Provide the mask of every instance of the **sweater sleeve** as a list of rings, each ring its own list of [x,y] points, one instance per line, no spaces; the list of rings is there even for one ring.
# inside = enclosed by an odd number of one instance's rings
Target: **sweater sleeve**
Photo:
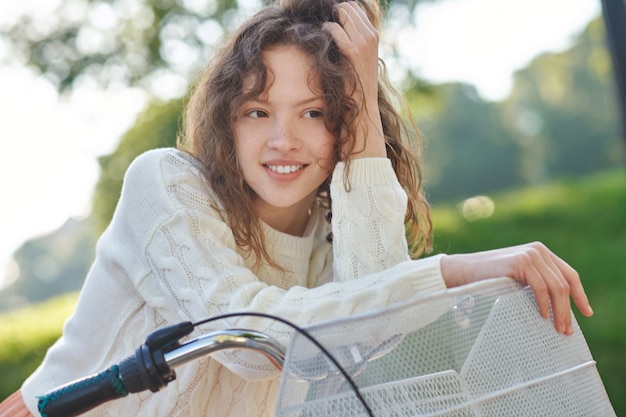
[[[437,291],[445,288],[440,272],[438,256],[419,261],[394,262],[396,267],[388,269],[378,265],[375,271],[356,280],[328,283],[315,288],[295,287],[284,289],[264,283],[245,265],[245,261],[236,249],[231,230],[212,206],[206,183],[188,169],[171,168],[171,160],[180,166],[175,157],[169,156],[170,162],[153,158],[142,158],[134,163],[127,173],[120,211],[118,221],[126,234],[138,233],[130,237],[145,248],[145,258],[152,272],[137,277],[134,285],[145,301],[170,323],[186,320],[197,320],[224,313],[243,311],[263,312],[285,318],[299,325],[304,325],[386,306],[414,296],[418,293]],[[223,364],[236,373],[248,379],[257,379],[275,376],[276,370],[254,355],[244,352],[233,352],[216,355]],[[266,320],[255,318],[244,318],[228,322],[231,326],[255,329],[267,333],[286,345],[292,332]]]
[[[407,208],[407,196],[400,184],[388,158],[363,158],[352,160],[346,177],[346,164],[342,162],[335,167],[331,184],[331,193],[333,214],[332,222],[335,281],[344,281],[385,270],[401,262],[409,260],[404,221]]]

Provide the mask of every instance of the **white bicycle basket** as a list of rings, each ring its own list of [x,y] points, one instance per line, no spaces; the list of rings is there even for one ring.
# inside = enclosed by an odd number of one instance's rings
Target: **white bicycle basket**
[[[574,336],[566,336],[556,333],[552,320],[543,319],[539,314],[531,291],[509,279],[501,278],[448,290],[375,312],[321,323],[307,328],[310,334],[324,346],[353,380],[374,415],[378,417],[439,416],[456,417],[615,416],[585,339],[573,315]],[[277,417],[313,417],[324,416],[357,417],[369,415],[352,387],[334,364],[306,337],[296,333],[287,351],[277,403]]]

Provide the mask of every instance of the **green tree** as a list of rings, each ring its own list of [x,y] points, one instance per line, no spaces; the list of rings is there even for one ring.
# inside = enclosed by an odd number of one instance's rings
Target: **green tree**
[[[61,91],[67,90],[86,79],[94,80],[104,86],[119,85],[140,85],[150,90],[151,84],[161,77],[178,73],[187,74],[213,50],[227,28],[237,19],[240,9],[237,0],[178,1],[174,0],[62,0],[52,14],[39,17],[28,15],[22,16],[10,26],[3,29],[3,33],[26,64],[37,69],[56,84]]]
[[[181,113],[182,100],[178,99],[163,103],[154,101],[139,115],[134,125],[122,137],[116,149],[110,154],[99,158],[100,174],[94,193],[92,214],[98,233],[102,232],[109,223],[117,204],[122,186],[123,177],[129,165],[136,156],[148,150],[163,147],[170,147],[175,146],[178,135],[179,121]]]
[[[83,82],[96,82],[103,86],[129,85],[142,87],[149,91],[157,91],[163,79],[175,80],[183,85],[200,68],[219,45],[224,35],[233,30],[242,17],[250,15],[270,0],[61,0],[53,12],[39,17],[31,15],[21,16],[8,26],[0,29],[0,34],[10,41],[14,56],[20,58],[23,63],[36,69],[56,84],[61,91],[66,91]],[[417,3],[434,0],[390,0],[383,3],[398,24],[410,24],[410,17]]]
[[[462,198],[515,186],[520,184],[518,176],[519,156],[519,147],[511,138],[510,132],[504,124],[497,103],[487,102],[480,97],[473,86],[453,83],[439,86],[438,93],[434,106],[427,106],[414,102],[420,96],[409,90],[407,93],[415,113],[415,118],[423,137],[424,145],[425,186],[430,200],[435,203]]]
[[[537,182],[552,176],[582,175],[622,164],[625,157],[619,122],[609,53],[606,47],[605,32],[602,19],[598,18],[590,23],[573,47],[561,53],[545,54],[537,58],[527,67],[516,74],[513,93],[503,105],[503,112],[524,152],[525,177],[531,182]]]
[[[560,53],[546,53],[532,61],[528,66],[516,73],[512,94],[501,102],[491,103],[483,100],[470,85],[452,84],[437,87],[439,94],[430,104],[423,101],[423,91],[409,88],[406,94],[424,138],[425,147],[424,156],[426,187],[431,200],[436,203],[525,184],[539,184],[556,177],[584,175],[622,165],[626,159],[617,112],[610,58],[606,45],[602,18],[592,21],[580,35],[572,47]]]
[[[28,240],[16,252],[14,256],[16,264],[19,265],[17,278],[10,286],[0,291],[0,311],[13,309],[22,305],[39,302],[64,293],[78,290],[82,285],[85,276],[94,258],[94,252],[95,240],[89,218],[84,219],[69,219],[61,228],[47,235]]]

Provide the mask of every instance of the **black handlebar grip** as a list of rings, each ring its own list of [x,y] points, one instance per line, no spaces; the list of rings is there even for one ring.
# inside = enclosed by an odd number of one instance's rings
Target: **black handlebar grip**
[[[124,385],[129,393],[138,393],[149,389],[148,385],[144,379],[142,370],[137,360],[136,356],[130,356],[119,363],[119,373]]]
[[[115,365],[98,374],[69,383],[43,396],[39,397],[38,405],[39,411],[42,417],[72,417],[77,416],[105,402],[127,396],[129,392],[120,378],[119,367]]]

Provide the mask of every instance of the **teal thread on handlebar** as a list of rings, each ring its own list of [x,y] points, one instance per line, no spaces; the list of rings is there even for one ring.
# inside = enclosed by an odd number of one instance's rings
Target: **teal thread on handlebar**
[[[115,392],[119,395],[123,397],[128,395],[129,393],[122,381],[119,374],[119,365],[115,365],[110,368],[111,370],[114,374],[114,381],[112,385],[115,390]]]
[[[119,365],[114,365],[106,370],[94,376],[88,377],[77,383],[71,383],[45,395],[38,397],[38,409],[42,417],[52,417],[55,413],[55,409],[48,409],[49,404],[53,402],[59,407],[63,407],[63,399],[71,397],[73,392],[90,388],[94,388],[94,392],[100,390],[104,387],[109,391],[107,399],[126,397],[129,393],[120,377],[119,369]],[[84,407],[89,410],[93,405]],[[76,411],[80,412],[80,405]]]

